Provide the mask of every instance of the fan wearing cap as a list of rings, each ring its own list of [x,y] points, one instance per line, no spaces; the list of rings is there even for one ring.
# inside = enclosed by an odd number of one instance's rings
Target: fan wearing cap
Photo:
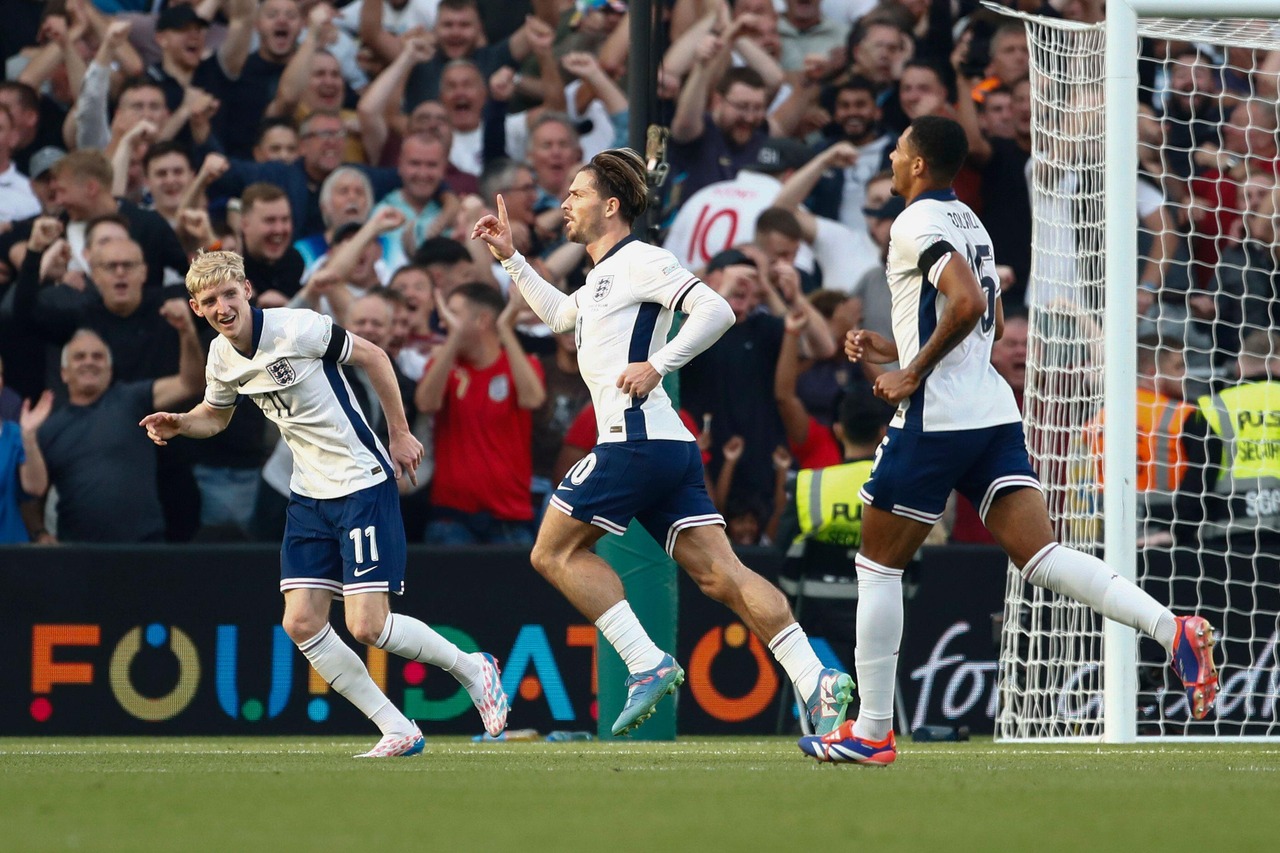
[[[175,112],[181,107],[189,89],[195,87],[217,98],[224,97],[224,80],[237,81],[250,52],[256,6],[255,0],[223,0],[229,20],[227,37],[214,56],[204,58],[209,21],[202,18],[191,5],[171,5],[160,13],[156,26],[156,42],[161,49],[162,61],[147,68],[147,75],[164,87],[166,102],[170,111]]]

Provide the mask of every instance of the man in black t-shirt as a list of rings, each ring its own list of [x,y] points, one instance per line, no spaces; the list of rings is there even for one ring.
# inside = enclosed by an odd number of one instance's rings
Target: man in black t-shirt
[[[303,25],[303,19],[296,0],[263,0],[254,19],[259,48],[246,58],[237,80],[224,74],[221,66],[215,65],[224,103],[234,106],[220,110],[215,123],[215,131],[228,156],[252,160],[256,133],[269,105],[275,97],[281,77],[288,62],[297,51],[298,37]]]
[[[148,68],[146,74],[163,87],[170,112],[179,111],[190,87],[198,88],[219,99],[225,98],[224,81],[238,80],[249,54],[253,32],[255,0],[228,0],[229,21],[227,38],[213,56],[202,60],[209,22],[199,16],[190,5],[170,6],[160,13],[156,27],[156,41],[162,52],[162,61]]]

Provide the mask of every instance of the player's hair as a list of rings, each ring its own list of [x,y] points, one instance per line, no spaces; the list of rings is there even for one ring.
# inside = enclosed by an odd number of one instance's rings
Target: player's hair
[[[459,285],[449,296],[459,295],[475,306],[491,310],[495,317],[504,310],[506,303],[500,291],[490,284],[478,282],[472,282]]]
[[[0,92],[14,92],[21,107],[29,112],[37,112],[39,108],[39,95],[33,87],[25,83],[14,80],[0,80]]]
[[[244,282],[246,277],[242,255],[228,251],[217,251],[207,252],[201,251],[191,262],[185,279],[188,292],[193,298],[204,290],[227,281]]]
[[[97,181],[108,194],[112,185],[113,175],[112,166],[103,153],[93,149],[80,149],[69,153],[57,162],[52,168],[52,174],[60,180],[71,178]]]
[[[741,84],[753,89],[766,90],[767,86],[763,77],[755,70],[747,66],[741,66],[728,69],[717,84],[714,90],[723,98],[735,84]]]
[[[248,215],[254,206],[261,203],[266,203],[288,198],[284,190],[274,183],[264,182],[256,182],[245,188],[240,199],[242,215]]]
[[[412,263],[425,268],[433,264],[440,264],[451,265],[465,261],[471,261],[472,257],[464,245],[458,241],[448,237],[433,237],[425,240],[419,245],[412,257]]]
[[[647,169],[641,156],[629,148],[613,148],[598,153],[583,167],[583,171],[590,173],[597,192],[604,198],[617,198],[619,202],[619,216],[628,224],[633,223],[648,208]]]
[[[356,166],[343,165],[338,167],[325,178],[321,185],[319,197],[319,203],[322,216],[326,228],[331,227],[330,219],[326,211],[331,201],[337,182],[347,176],[355,177],[360,182],[372,209],[376,197],[371,182],[366,174]]]
[[[266,135],[271,131],[278,128],[286,128],[296,134],[297,129],[292,121],[283,117],[271,117],[263,120],[258,126],[254,140],[254,147],[261,145]]]
[[[780,207],[770,207],[760,213],[756,221],[756,233],[759,234],[763,232],[780,234],[790,239],[799,240],[803,239],[803,231],[797,217],[793,211]]]
[[[926,115],[917,118],[911,122],[910,146],[925,162],[930,175],[935,182],[949,185],[963,165],[968,154],[968,142],[963,127],[953,119],[938,116]]]
[[[178,154],[185,160],[189,168],[194,171],[194,166],[189,149],[184,145],[175,141],[170,140],[155,143],[149,146],[144,154],[142,162],[144,173],[148,170],[151,163],[158,158],[172,154]]]
[[[69,365],[69,349],[76,339],[85,336],[91,336],[96,338],[102,343],[106,350],[107,355],[106,360],[109,368],[114,363],[110,346],[100,333],[93,329],[88,327],[82,327],[77,329],[62,347],[60,357],[60,366],[66,369]]]
[[[91,218],[86,224],[84,238],[86,247],[92,244],[93,235],[99,226],[108,223],[113,223],[119,225],[129,234],[131,224],[127,218],[118,212],[112,212]]]

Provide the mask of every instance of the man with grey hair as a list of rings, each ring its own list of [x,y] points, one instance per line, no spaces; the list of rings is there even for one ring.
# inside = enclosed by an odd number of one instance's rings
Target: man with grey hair
[[[112,353],[99,333],[86,329],[77,330],[61,351],[61,377],[67,388],[67,399],[55,408],[37,434],[38,445],[47,465],[50,483],[57,491],[57,541],[121,543],[162,541],[166,529],[157,484],[157,454],[135,424],[156,407],[170,407],[198,394],[204,385],[202,355],[190,313],[166,315],[185,342],[179,373],[155,379],[113,384]]]
[[[320,212],[324,225],[324,230],[299,239],[294,245],[301,255],[306,266],[301,279],[305,283],[328,256],[338,229],[345,225],[362,223],[369,219],[375,203],[373,185],[365,172],[355,166],[343,165],[334,170],[321,184],[319,199]],[[407,262],[407,258],[392,234],[384,234],[379,237],[383,258],[392,271]]]

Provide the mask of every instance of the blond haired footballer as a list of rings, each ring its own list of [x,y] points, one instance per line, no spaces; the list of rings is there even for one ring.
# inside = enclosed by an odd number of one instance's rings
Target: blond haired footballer
[[[220,251],[200,254],[191,264],[186,279],[191,308],[220,334],[209,347],[204,400],[187,413],[153,413],[139,422],[158,446],[179,435],[206,439],[226,429],[241,396],[249,397],[277,427],[293,453],[294,467],[281,559],[281,590],[286,601],[282,627],[324,679],[378,726],[383,736],[373,749],[357,757],[409,756],[423,752],[423,734],[377,687],[359,656],[335,632],[329,622],[330,603],[335,596],[343,599],[348,630],[357,641],[446,670],[467,689],[491,736],[504,729],[508,705],[495,658],[485,653],[465,654],[422,621],[389,611],[389,593],[403,594],[406,542],[395,481],[406,472],[412,481],[424,449],[410,431],[389,359],[380,348],[343,329],[327,316],[308,310],[255,308],[241,255]],[[384,448],[367,425],[340,366],[356,366],[367,372],[382,404],[389,427],[389,448]]]

